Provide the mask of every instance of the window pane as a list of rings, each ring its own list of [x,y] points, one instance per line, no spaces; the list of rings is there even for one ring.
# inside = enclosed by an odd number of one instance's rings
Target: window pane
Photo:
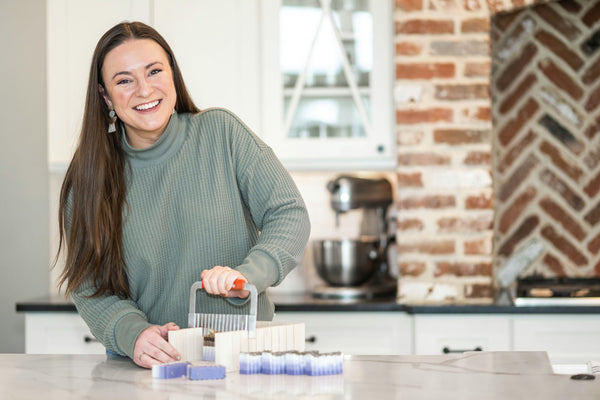
[[[288,137],[293,138],[363,138],[367,135],[356,107],[351,98],[332,98],[310,97],[303,97],[298,106]],[[369,113],[368,101],[368,97],[361,97]],[[286,100],[286,109],[289,101],[289,97]]]
[[[372,19],[368,7],[368,0],[333,0],[331,5],[334,23],[340,32],[341,47],[337,39],[329,18],[323,19],[323,12],[317,0],[284,0],[280,15],[280,62],[284,85],[284,108],[286,117],[289,110],[290,100],[299,77],[306,67],[306,75],[298,106],[294,113],[288,137],[302,138],[365,137],[366,132],[354,101],[347,78],[349,78],[357,84],[368,119],[370,119],[369,94],[370,77],[372,66]],[[343,66],[342,54],[347,58],[351,70],[348,77]]]

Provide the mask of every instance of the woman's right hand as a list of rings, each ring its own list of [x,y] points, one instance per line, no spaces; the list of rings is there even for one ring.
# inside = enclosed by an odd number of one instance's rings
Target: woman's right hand
[[[210,269],[202,271],[201,276],[203,287],[207,293],[227,297],[232,297],[247,298],[250,292],[247,290],[241,290],[233,289],[234,283],[237,279],[247,282],[247,279],[238,271],[227,266],[216,266]]]
[[[168,332],[172,330],[178,330],[179,328],[175,323],[171,322],[161,326],[154,325],[147,328],[139,335],[134,346],[133,361],[138,365],[145,368],[150,368],[154,365],[157,365],[168,362],[172,362],[181,360],[181,356],[177,350],[168,342]]]

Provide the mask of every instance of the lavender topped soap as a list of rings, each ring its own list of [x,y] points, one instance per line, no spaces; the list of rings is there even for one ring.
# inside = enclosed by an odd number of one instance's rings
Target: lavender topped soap
[[[183,377],[187,376],[187,368],[190,363],[186,362],[174,362],[170,363],[166,363],[152,366],[152,374],[153,378],[160,379],[171,379]]]
[[[187,366],[187,378],[190,380],[199,380],[220,379],[224,379],[226,375],[226,371],[225,366],[220,365],[216,365],[213,363],[194,363]]]

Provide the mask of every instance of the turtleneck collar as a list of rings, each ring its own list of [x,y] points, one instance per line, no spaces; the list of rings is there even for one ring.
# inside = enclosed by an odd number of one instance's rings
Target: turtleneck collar
[[[169,122],[164,131],[157,141],[152,145],[143,149],[139,149],[133,148],[127,141],[124,127],[121,132],[121,141],[123,149],[127,155],[133,167],[145,167],[158,164],[166,160],[176,153],[181,147],[185,139],[185,129],[183,129],[185,122],[179,120],[182,118],[178,113],[174,112],[171,116]]]

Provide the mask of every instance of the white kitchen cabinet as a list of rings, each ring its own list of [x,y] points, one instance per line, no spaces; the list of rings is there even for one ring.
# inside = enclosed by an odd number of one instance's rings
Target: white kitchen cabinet
[[[91,333],[89,329],[79,314],[72,312],[27,312],[25,315],[25,352],[28,354],[105,354],[105,349]]]
[[[420,314],[411,315],[401,312],[349,312],[307,312],[288,311],[275,313],[275,321],[299,322],[305,323],[306,340],[306,350],[325,352],[341,351],[345,354],[368,355],[403,354],[432,355],[480,349],[484,351],[546,351],[552,364],[584,364],[591,360],[600,361],[600,315],[588,314]],[[93,336],[84,322],[76,312],[25,312],[25,352],[31,354],[103,354],[106,350]]]
[[[188,90],[197,106],[202,109],[213,107],[226,107],[237,115],[257,134],[261,135],[260,112],[260,48],[259,25],[259,0],[152,0],[153,25],[165,38],[175,54]]]
[[[577,315],[537,314],[539,315],[517,315],[513,316],[514,345],[513,350],[525,350],[532,351],[541,350],[547,352],[552,364],[583,364],[591,360],[600,361],[600,315],[589,314]]]
[[[277,312],[274,320],[305,323],[306,341],[306,351],[317,350],[321,352],[329,352],[340,351],[345,354],[362,355],[411,354],[412,338],[412,322],[411,317],[403,313],[393,312]]]
[[[552,364],[584,364],[591,360],[600,360],[600,316],[593,314],[560,314],[541,313],[537,314],[418,314],[414,316],[414,354],[441,354],[447,352],[469,351],[479,349],[485,351],[546,351]]]
[[[394,169],[395,142],[392,89],[393,85],[393,2],[389,0],[273,0],[261,2],[262,84],[262,134],[286,166],[291,169]]]
[[[483,351],[506,351],[511,350],[511,327],[509,318],[505,315],[501,315],[443,314],[424,315],[414,315],[414,351],[416,355],[437,354],[444,354],[478,350]]]
[[[321,352],[341,351],[345,354],[365,355],[412,354],[412,318],[406,314],[395,312],[277,312],[274,321],[280,321],[305,323],[306,341],[306,351],[317,350]],[[75,312],[25,312],[26,350],[27,354],[105,354],[105,348],[93,337],[83,319]]]

